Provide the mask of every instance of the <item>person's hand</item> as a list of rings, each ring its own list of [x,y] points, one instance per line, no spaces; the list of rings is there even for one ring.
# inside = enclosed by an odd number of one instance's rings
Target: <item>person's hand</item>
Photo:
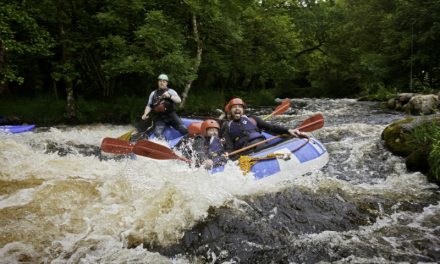
[[[228,152],[224,152],[226,153],[222,154],[225,158],[229,158],[229,153]]]
[[[161,97],[165,99],[170,99],[171,98],[171,94],[169,92],[165,92],[164,95],[163,93]]]
[[[142,120],[147,120],[149,116],[147,115],[149,114],[146,114],[142,115],[141,119],[142,117]]]
[[[202,166],[206,169],[211,169],[213,165],[213,161],[211,159],[207,159],[209,160],[206,160],[202,162]]]
[[[290,135],[298,137],[308,137],[307,134],[306,134],[302,132],[297,129],[289,129],[288,131]]]

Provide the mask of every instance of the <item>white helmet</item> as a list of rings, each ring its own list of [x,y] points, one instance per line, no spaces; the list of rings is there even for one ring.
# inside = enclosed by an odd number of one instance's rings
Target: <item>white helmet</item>
[[[162,80],[169,81],[168,76],[165,74],[161,74],[158,76],[158,80]]]

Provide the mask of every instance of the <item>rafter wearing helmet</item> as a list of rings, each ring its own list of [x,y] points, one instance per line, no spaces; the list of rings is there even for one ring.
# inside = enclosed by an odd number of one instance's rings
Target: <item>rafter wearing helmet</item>
[[[292,129],[268,123],[261,118],[254,115],[246,116],[245,111],[246,103],[240,98],[233,98],[228,103],[225,108],[230,115],[230,120],[222,130],[222,135],[225,139],[225,150],[229,152],[266,140],[262,132],[263,131],[274,134],[289,134],[293,136],[307,136],[296,129]],[[267,147],[267,144],[261,144],[257,147],[249,150],[248,152],[257,151]]]

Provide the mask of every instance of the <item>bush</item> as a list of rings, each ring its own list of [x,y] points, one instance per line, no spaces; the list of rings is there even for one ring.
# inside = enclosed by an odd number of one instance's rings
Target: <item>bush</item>
[[[428,148],[428,159],[429,169],[428,176],[430,180],[440,183],[440,126],[434,122],[430,124],[425,124],[417,127],[412,131],[411,135],[414,141],[414,145],[420,148]]]
[[[63,114],[65,111],[65,101],[63,100],[55,99],[50,96],[41,96],[34,98],[16,98],[0,99],[0,115],[8,116],[11,115],[15,116],[19,118],[25,123],[35,123],[41,125],[48,125],[53,124],[60,123],[64,120]]]
[[[429,154],[428,161],[430,165],[430,174],[429,176],[434,179],[439,183],[440,183],[440,127],[438,126],[437,126],[432,135],[432,141],[431,150]]]

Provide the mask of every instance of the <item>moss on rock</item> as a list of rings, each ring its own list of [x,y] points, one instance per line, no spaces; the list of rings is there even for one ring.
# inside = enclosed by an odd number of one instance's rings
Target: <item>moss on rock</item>
[[[440,115],[436,115],[413,117],[408,118],[394,122],[384,129],[381,136],[385,143],[385,147],[390,150],[393,154],[405,157],[408,170],[415,171],[419,171],[427,175],[429,180],[433,182],[440,183],[440,166],[436,166],[440,159],[440,155],[435,150],[438,148],[436,144],[440,137]]]
[[[415,118],[408,118],[406,119],[397,121],[386,127],[381,136],[385,142],[385,146],[393,153],[400,156],[407,156],[417,148],[413,143],[412,139],[410,135],[411,131],[409,131],[407,127],[402,125],[411,123]]]

